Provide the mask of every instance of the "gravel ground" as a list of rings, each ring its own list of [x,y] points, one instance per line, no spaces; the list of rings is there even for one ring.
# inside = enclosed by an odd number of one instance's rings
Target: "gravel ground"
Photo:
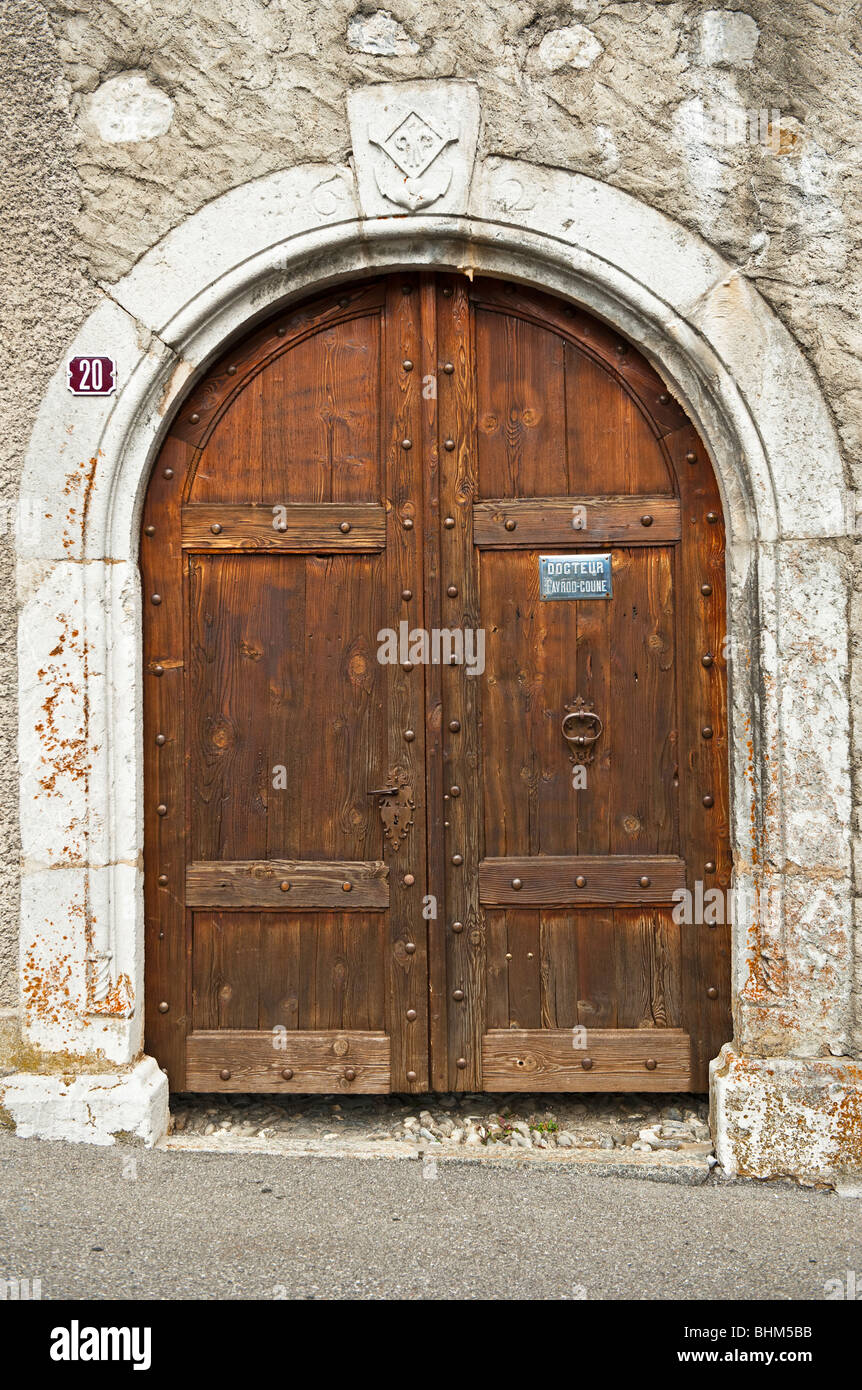
[[[275,1152],[327,1152],[350,1154],[459,1154],[476,1158],[526,1153],[556,1159],[568,1153],[596,1151],[615,1154],[621,1159],[650,1154],[709,1160],[713,1150],[707,1119],[707,1099],[688,1095],[533,1095],[319,1096],[220,1095],[176,1095],[172,1101],[172,1125],[167,1147],[260,1149]]]

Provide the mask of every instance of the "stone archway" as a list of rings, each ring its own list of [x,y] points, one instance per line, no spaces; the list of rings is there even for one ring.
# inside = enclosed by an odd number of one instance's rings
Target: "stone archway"
[[[732,838],[743,903],[734,937],[735,1039],[713,1071],[719,1158],[730,1171],[830,1174],[858,1169],[859,1039],[853,1037],[847,616],[838,540],[848,533],[847,497],[834,430],[813,374],[791,337],[750,285],[697,236],[630,196],[584,176],[520,161],[475,158],[479,100],[470,84],[431,82],[369,87],[349,100],[355,167],[303,165],[234,189],[175,229],[107,292],[66,353],[108,352],[118,360],[118,390],[101,402],[70,397],[63,363],[42,404],[23,475],[20,548],[20,665],[23,867],[21,953],[25,1037],[39,1052],[39,1070],[6,1078],[3,1100],[20,1131],[109,1143],[118,1129],[154,1140],[165,1126],[167,1086],[151,1058],[140,1060],[143,956],[138,521],[144,483],[172,413],[219,349],[278,305],[362,272],[426,266],[507,276],[579,302],[637,341],[707,441],[722,492],[727,526],[732,725]],[[385,145],[410,120],[442,133],[428,163],[398,164]],[[816,748],[807,733],[812,711],[819,722]]]

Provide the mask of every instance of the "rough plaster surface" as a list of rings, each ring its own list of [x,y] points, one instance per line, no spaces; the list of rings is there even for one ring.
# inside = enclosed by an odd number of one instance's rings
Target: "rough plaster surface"
[[[807,357],[844,444],[847,476],[858,484],[860,428],[860,146],[846,135],[857,127],[862,101],[856,59],[860,19],[850,6],[768,2],[708,14],[700,4],[472,4],[441,9],[408,0],[395,12],[343,3],[314,11],[296,1],[155,0],[144,9],[131,1],[52,0],[43,6],[25,0],[6,15],[9,94],[1,108],[27,154],[17,172],[5,174],[3,254],[9,256],[17,295],[4,344],[29,366],[24,386],[6,402],[4,482],[11,486],[47,378],[74,327],[160,237],[224,193],[268,172],[304,166],[309,177],[290,186],[294,202],[260,214],[288,218],[305,203],[322,223],[352,215],[346,99],[353,88],[432,77],[464,78],[476,87],[482,110],[474,207],[540,228],[563,207],[579,243],[598,225],[605,241],[616,233],[602,206],[602,182],[625,191],[704,239],[700,268],[687,260],[688,283],[681,291],[676,255],[658,242],[663,264],[640,274],[652,285],[666,279],[670,303],[720,348],[722,368],[747,376],[751,408],[777,421],[803,367],[776,371],[776,331],[765,322],[753,337],[748,302],[755,286]],[[764,688],[762,739],[749,755],[753,778],[785,787],[761,798],[782,885],[799,876],[825,892],[820,918],[794,903],[772,951],[753,950],[739,983],[738,1030],[752,1050],[781,1053],[791,1032],[806,1056],[859,1054],[860,1029],[846,965],[852,948],[849,775],[843,704],[852,689],[857,717],[862,683],[856,623],[847,649],[846,605],[860,568],[837,501],[824,497],[813,446],[789,409],[786,445],[810,456],[791,479],[793,524],[761,529],[762,549],[734,568],[732,585],[759,594],[760,612],[781,619],[782,639],[772,655],[792,673],[776,713]],[[163,132],[138,140],[103,139],[92,109],[120,80],[172,114]],[[164,347],[149,336],[164,323],[147,304],[144,266],[122,300],[139,326],[107,300],[104,330],[158,357]],[[4,627],[0,684],[4,738],[13,718],[11,640]],[[529,159],[599,181],[580,185],[548,167],[529,202],[518,169]],[[38,544],[31,563],[33,601],[48,600],[55,577],[39,573]],[[76,456],[72,442],[68,488],[87,489],[87,460]],[[633,267],[657,255],[646,234],[625,248]],[[41,553],[67,557],[76,540],[48,532]],[[807,968],[786,991],[788,949]],[[231,230],[222,229],[213,253],[230,261]],[[780,752],[769,721],[780,715],[789,734]],[[5,893],[0,925],[12,926],[14,894]],[[833,835],[822,836],[824,803],[833,811]],[[769,657],[773,625],[762,619],[761,642]],[[857,757],[855,829],[862,834]],[[796,546],[796,537],[822,536],[818,546]],[[809,730],[825,718],[815,749]],[[0,774],[14,784],[11,756]]]
[[[0,388],[3,427],[0,431],[0,1006],[17,1004],[18,866],[19,846],[17,802],[14,538],[22,457],[39,403],[63,345],[96,302],[99,291],[83,273],[75,225],[81,209],[81,184],[75,165],[76,136],[58,47],[41,5],[21,0],[0,10],[2,97],[0,105],[3,157],[0,168]]]

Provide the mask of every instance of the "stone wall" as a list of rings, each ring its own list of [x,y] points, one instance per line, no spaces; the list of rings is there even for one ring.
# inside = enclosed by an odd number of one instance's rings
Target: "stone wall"
[[[6,360],[0,483],[8,507],[39,399],[73,330],[149,246],[228,189],[279,169],[316,161],[342,164],[349,154],[346,94],[369,83],[434,77],[469,79],[481,93],[480,154],[520,158],[582,173],[618,186],[706,239],[759,290],[793,335],[818,377],[844,446],[848,477],[857,482],[862,389],[859,385],[862,188],[858,131],[862,93],[856,60],[862,10],[848,3],[753,0],[741,12],[691,3],[402,3],[391,12],[343,1],[320,7],[294,0],[53,0],[19,0],[5,11],[3,116],[10,148],[0,201],[2,276],[12,287],[0,341]],[[0,1004],[14,1003],[16,892],[15,669],[8,533],[3,538],[3,615],[0,619],[0,832],[4,855],[0,920]],[[823,540],[823,561],[842,582],[829,588],[831,604],[842,603],[859,568],[849,541]],[[830,613],[813,614],[809,661],[834,630]],[[811,754],[798,771],[808,786],[817,786],[817,724],[813,724]],[[858,714],[862,709],[862,669],[856,649],[850,676]]]
[[[22,460],[38,406],[64,345],[97,301],[99,292],[83,268],[77,225],[82,201],[80,174],[76,166],[76,135],[59,47],[42,6],[24,0],[0,10],[0,123],[3,153],[0,169],[0,396],[3,408],[0,435],[0,1011],[17,1003],[18,833],[16,626],[13,529]]]

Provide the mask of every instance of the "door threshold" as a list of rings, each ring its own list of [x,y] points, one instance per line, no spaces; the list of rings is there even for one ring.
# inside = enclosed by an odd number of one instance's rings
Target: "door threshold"
[[[695,1187],[707,1182],[716,1161],[704,1155],[682,1155],[668,1150],[646,1154],[624,1149],[611,1152],[582,1150],[495,1152],[458,1149],[437,1145],[421,1148],[393,1141],[363,1147],[324,1142],[297,1144],[268,1142],[237,1137],[220,1140],[198,1136],[171,1135],[160,1140],[154,1147],[168,1151],[237,1154],[266,1154],[280,1158],[314,1158],[343,1161],[398,1160],[420,1162],[423,1168],[481,1166],[497,1169],[530,1167],[575,1170],[593,1176],[631,1177]]]
[[[173,1096],[170,1133],[158,1143],[165,1150],[299,1157],[420,1160],[424,1169],[457,1165],[565,1167],[596,1174],[638,1176],[689,1184],[706,1181],[715,1162],[706,1116],[706,1098],[690,1095],[572,1094],[449,1095],[283,1096],[212,1093]]]

